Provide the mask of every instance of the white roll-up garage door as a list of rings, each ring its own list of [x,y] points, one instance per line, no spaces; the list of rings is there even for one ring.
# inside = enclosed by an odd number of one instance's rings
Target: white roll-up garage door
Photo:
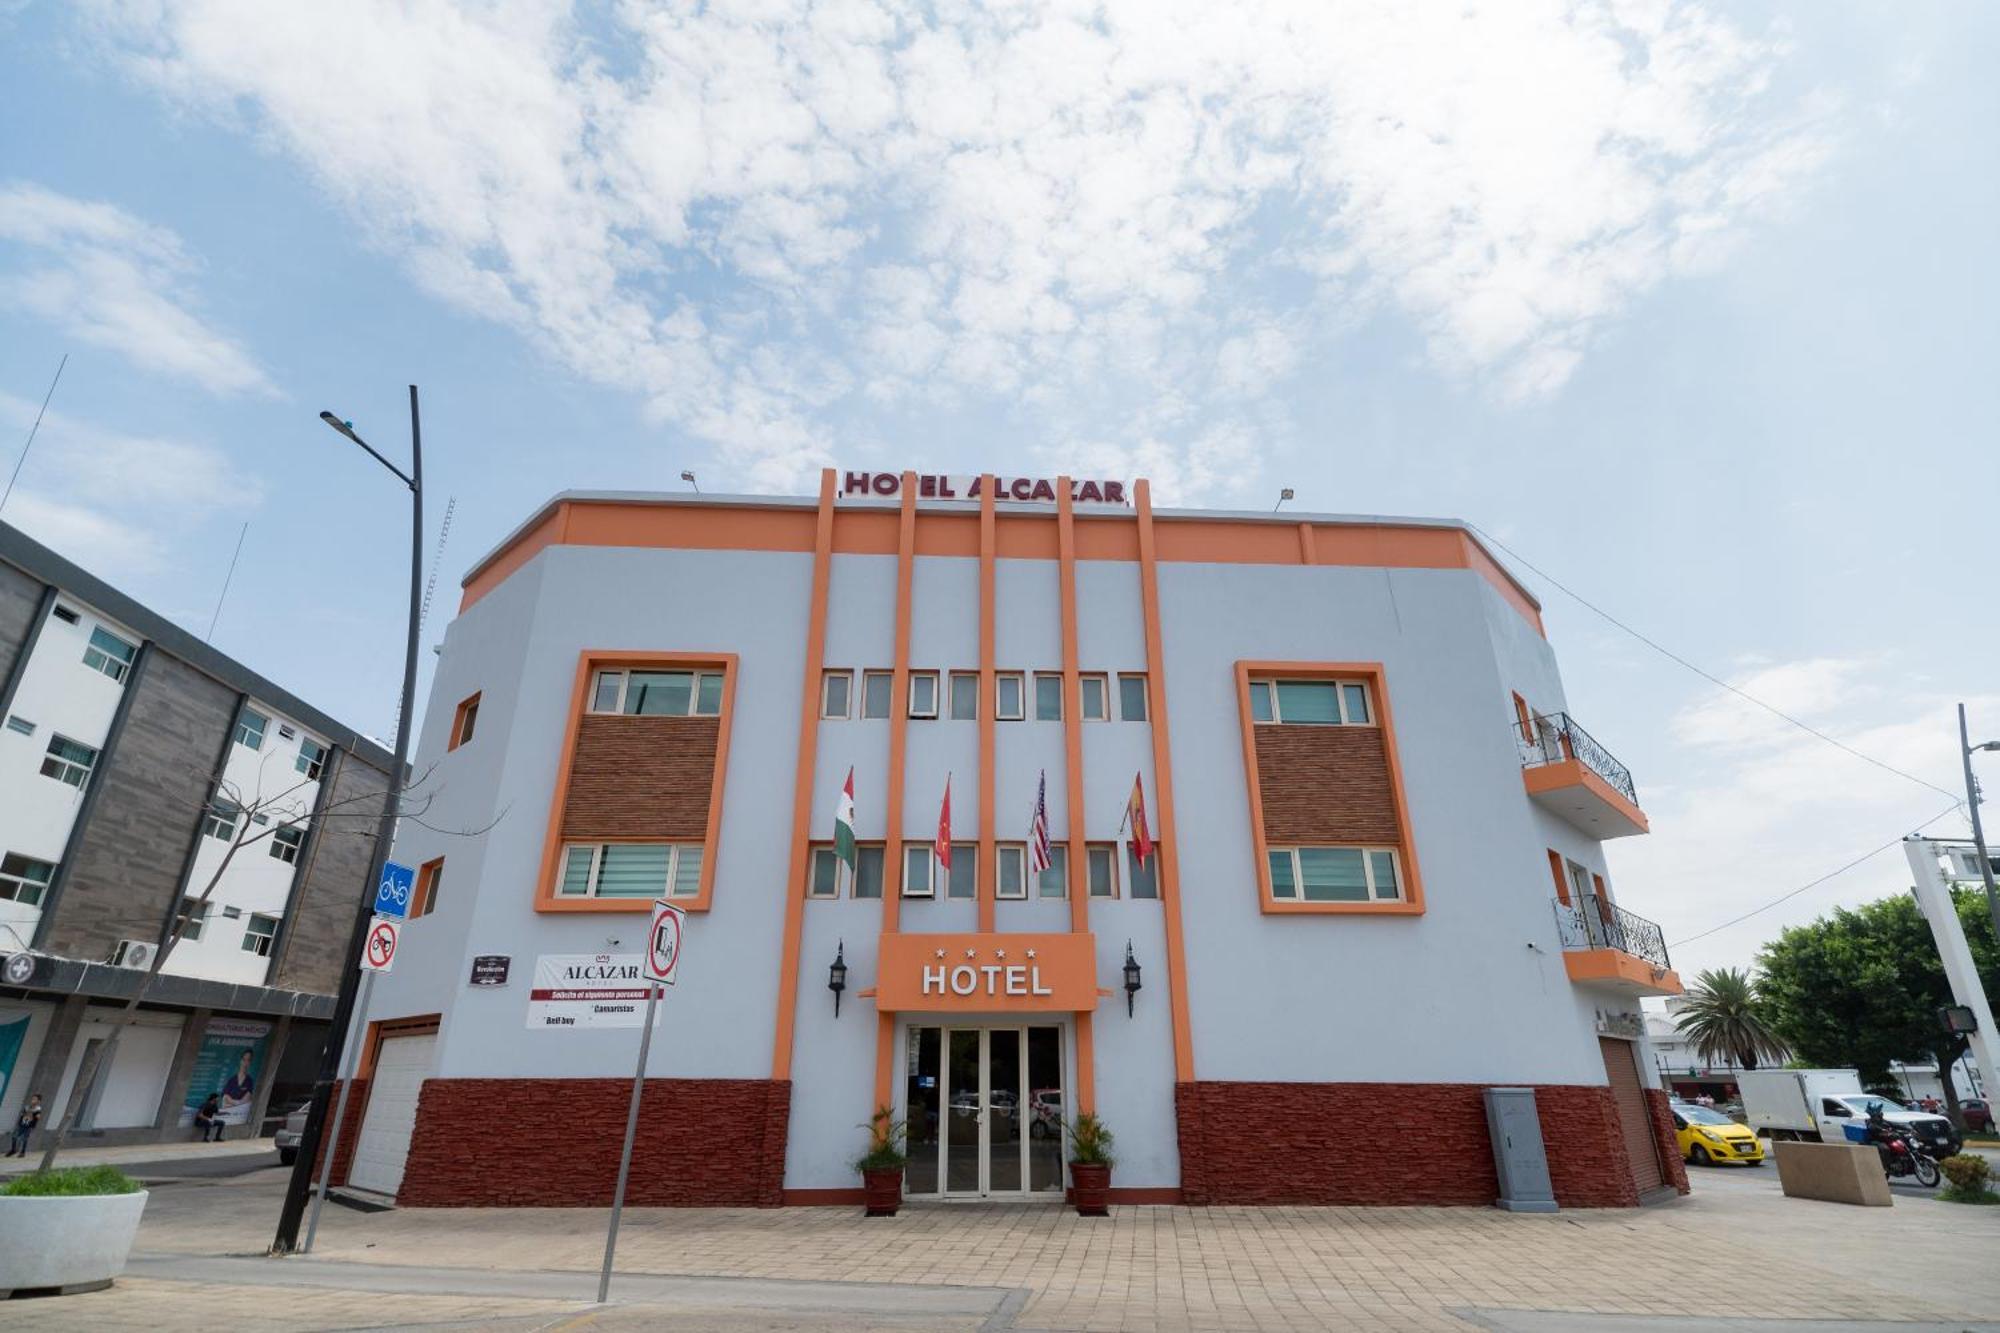
[[[435,1033],[415,1036],[388,1038],[381,1043],[369,1085],[367,1107],[347,1180],[355,1187],[393,1196],[400,1187],[411,1143],[421,1087],[431,1067],[436,1039]]]

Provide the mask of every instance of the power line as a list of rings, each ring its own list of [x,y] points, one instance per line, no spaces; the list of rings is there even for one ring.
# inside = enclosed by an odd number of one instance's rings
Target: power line
[[[1869,755],[1764,701],[1693,663],[1637,630],[1569,588],[1476,524],[1466,525],[1555,588],[1608,622],[1675,663],[1789,724],[1842,751],[1882,770],[1943,795],[1953,797],[1955,805],[1963,803],[1957,794]]]
[[[25,444],[4,492],[0,492],[0,510],[4,508],[31,448],[46,410],[66,365],[67,357],[64,353],[26,440]]]
[[[242,526],[222,588],[206,634],[203,641],[212,642],[212,638],[238,562],[249,524],[247,520]]]
[[[1913,828],[1908,835],[1901,835],[1859,856],[1839,867],[1750,911],[1701,933],[1671,943],[1668,947],[1676,949],[1726,929],[1771,909],[1860,865],[1878,855],[1902,844],[1906,836],[1912,836],[1937,821],[1953,813],[1963,805],[1963,801],[1955,801],[1952,805]]]

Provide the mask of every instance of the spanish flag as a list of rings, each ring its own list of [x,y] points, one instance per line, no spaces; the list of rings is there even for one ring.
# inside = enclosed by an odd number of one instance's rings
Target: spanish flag
[[[1126,810],[1124,824],[1130,826],[1132,853],[1140,865],[1144,865],[1152,853],[1153,847],[1146,813],[1141,775],[1135,772],[1135,779]]]

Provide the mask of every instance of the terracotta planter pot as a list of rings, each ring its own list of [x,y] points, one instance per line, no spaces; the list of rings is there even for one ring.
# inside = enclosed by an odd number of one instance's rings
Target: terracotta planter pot
[[[902,1167],[888,1168],[872,1168],[863,1170],[865,1207],[865,1216],[876,1217],[895,1216],[900,1206],[903,1175]]]
[[[1073,1201],[1080,1216],[1099,1217],[1108,1216],[1108,1192],[1111,1168],[1104,1164],[1088,1164],[1073,1161],[1068,1165],[1071,1173]]]

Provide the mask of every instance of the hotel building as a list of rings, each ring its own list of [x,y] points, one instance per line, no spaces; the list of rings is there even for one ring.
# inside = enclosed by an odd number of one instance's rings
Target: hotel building
[[[405,826],[395,847],[431,902],[375,990],[337,1176],[411,1204],[604,1204],[612,1189],[644,1002],[635,972],[653,898],[668,897],[690,913],[678,983],[660,1003],[629,1198],[635,1203],[769,1205],[858,1202],[863,1123],[884,1104],[909,1126],[909,1198],[1061,1198],[1063,1120],[1091,1110],[1117,1134],[1114,1199],[1142,1203],[1491,1203],[1499,1186],[1482,1094],[1490,1086],[1532,1087],[1555,1195],[1563,1206],[1618,1206],[1684,1183],[1637,1000],[1680,990],[1656,927],[1620,906],[1605,843],[1648,830],[1629,773],[1570,717],[1537,602],[1459,522],[1153,509],[1147,484],[826,472],[814,498],[570,493],[553,498],[472,569],[443,647],[415,761],[437,792],[423,827]],[[856,859],[836,854],[834,824],[851,774]],[[1048,827],[1048,868],[1036,869],[1036,811]],[[949,856],[937,852],[949,784]],[[1135,803],[1153,845],[1135,846]]]

